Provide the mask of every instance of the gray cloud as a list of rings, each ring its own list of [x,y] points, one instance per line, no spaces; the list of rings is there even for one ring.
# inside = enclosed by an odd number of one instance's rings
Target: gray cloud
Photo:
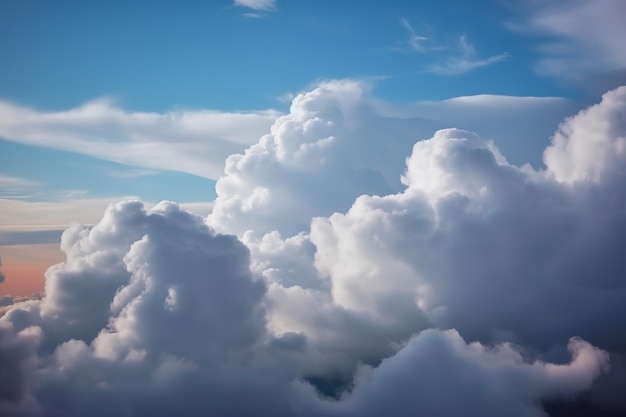
[[[11,245],[45,244],[52,243],[59,243],[63,229],[58,230],[35,230],[3,231],[0,235],[0,246]]]
[[[380,416],[392,413],[396,416],[456,416],[514,416],[518,417],[545,416],[535,398],[562,395],[573,390],[590,387],[593,378],[601,372],[606,363],[606,355],[583,341],[572,339],[568,347],[574,356],[569,364],[557,365],[538,362],[530,363],[524,362],[516,350],[507,345],[502,345],[492,350],[478,343],[468,344],[454,331],[443,332],[432,330],[427,330],[414,337],[394,356],[383,361],[377,368],[362,367],[357,374],[351,394],[339,400],[329,400],[311,406],[310,415],[353,416]]]

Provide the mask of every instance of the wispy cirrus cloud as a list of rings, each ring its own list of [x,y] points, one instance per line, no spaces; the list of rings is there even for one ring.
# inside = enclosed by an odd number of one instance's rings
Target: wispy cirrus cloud
[[[449,57],[442,63],[431,65],[427,71],[443,75],[456,75],[466,73],[476,69],[504,61],[509,58],[510,54],[506,53],[494,55],[484,58],[479,57],[473,44],[468,39],[466,35],[462,35],[458,40],[456,47],[457,54]]]
[[[0,188],[15,187],[27,187],[39,185],[38,183],[27,179],[1,174],[0,175]]]
[[[280,113],[273,110],[250,112],[226,112],[210,110],[186,110],[162,113],[134,112],[115,106],[110,100],[101,99],[64,111],[44,112],[0,100],[0,137],[20,143],[69,151],[141,168],[176,171],[213,179],[218,178],[222,173],[224,161],[228,155],[242,151],[267,132]]]
[[[404,17],[401,20],[402,25],[407,29],[409,36],[405,43],[410,47],[410,49],[417,52],[425,52],[429,49],[433,47],[432,40],[425,36],[417,34],[409,22]]]
[[[439,53],[432,64],[425,71],[443,75],[457,75],[469,72],[479,68],[491,65],[508,59],[510,55],[507,52],[486,57],[479,56],[473,43],[471,43],[466,35],[461,35],[453,46],[440,43],[432,37],[423,35],[416,32],[407,19],[403,18],[400,23],[406,28],[409,38],[402,42],[402,46],[394,48],[395,50],[404,51],[408,50],[422,54],[431,53]]]
[[[244,13],[245,16],[254,18],[263,17],[269,12],[274,12],[278,10],[276,3],[276,0],[234,0],[234,5],[236,6],[248,8],[253,10],[253,12]]]
[[[531,2],[524,21],[510,24],[511,29],[518,32],[542,37],[537,48],[540,56],[536,66],[537,72],[553,75],[565,75],[574,78],[586,73],[608,72],[626,69],[626,26],[623,21],[626,14],[626,2],[619,0],[602,0],[592,1],[574,0],[572,1],[540,2]]]
[[[6,175],[0,173],[0,198],[14,198],[12,199],[26,198],[31,190],[41,185],[40,183],[33,181],[24,178]]]

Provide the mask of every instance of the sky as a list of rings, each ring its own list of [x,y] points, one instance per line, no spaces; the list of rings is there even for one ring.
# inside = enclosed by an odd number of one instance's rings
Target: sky
[[[486,1],[262,0],[94,2],[0,1],[0,297],[0,390],[0,414],[9,416],[164,415],[403,416],[529,416],[626,415],[626,341],[619,320],[626,315],[626,210],[626,29],[625,0],[490,0]]]

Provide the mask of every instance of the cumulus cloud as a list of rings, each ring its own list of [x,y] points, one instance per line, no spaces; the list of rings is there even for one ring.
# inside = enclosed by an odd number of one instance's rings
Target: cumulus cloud
[[[338,400],[324,399],[307,381],[310,351],[305,337],[293,335],[278,337],[267,332],[263,300],[267,286],[249,268],[249,251],[236,237],[216,234],[199,218],[170,203],[162,203],[147,211],[140,202],[132,201],[112,205],[94,228],[74,227],[64,234],[63,247],[68,259],[48,272],[48,287],[44,300],[21,303],[0,319],[0,346],[2,381],[0,385],[0,411],[6,416],[169,415],[174,412],[190,415],[279,415],[292,416],[377,415],[383,408],[401,416],[409,410],[430,410],[443,404],[458,404],[454,407],[442,408],[439,415],[456,416],[460,407],[481,415],[500,415],[504,410],[520,416],[542,415],[537,405],[543,397],[570,394],[588,387],[608,363],[604,353],[577,339],[571,343],[572,362],[560,365],[525,361],[514,348],[503,344],[493,350],[477,343],[468,344],[454,331],[429,330],[414,337],[377,367],[363,366],[357,370],[351,390]],[[439,395],[445,389],[447,400],[421,392],[425,388]],[[493,394],[501,396],[496,408],[493,403]]]
[[[589,389],[600,398],[621,388],[620,366],[608,368],[626,352],[626,340],[613,322],[626,314],[625,214],[623,127],[626,87],[607,93],[601,102],[564,121],[544,153],[545,166],[515,165],[499,149],[499,142],[462,129],[443,129],[431,118],[417,119],[433,103],[418,103],[401,115],[372,97],[362,84],[348,80],[327,82],[295,98],[289,113],[277,119],[269,132],[242,154],[229,156],[212,214],[206,220],[166,201],[148,209],[138,200],[113,204],[94,226],[74,225],[64,232],[61,246],[67,259],[46,272],[46,297],[16,304],[0,320],[0,355],[14,360],[0,361],[0,372],[18,382],[9,388],[1,378],[0,413],[10,416],[85,415],[254,415],[319,416],[419,415],[545,416],[541,402],[557,398],[565,401]],[[482,97],[456,100],[445,105],[474,109],[494,108],[513,99]],[[545,102],[528,98],[528,107]],[[593,159],[585,151],[592,140]]]
[[[36,351],[41,335],[41,329],[37,327],[30,327],[16,333],[9,322],[0,320],[0,358],[2,358],[0,369],[1,380],[0,385],[0,411],[3,415],[12,416],[22,415],[22,411],[31,412],[37,409],[35,400],[31,397],[28,386],[27,375],[36,365]]]
[[[614,187],[607,187],[605,196],[590,193],[587,201],[577,200],[570,192],[542,179],[529,178],[523,171],[507,165],[477,137],[463,131],[443,131],[431,140],[416,145],[405,179],[409,187],[404,193],[383,197],[360,197],[348,212],[314,220],[310,237],[317,248],[316,264],[321,273],[331,277],[333,301],[348,310],[361,312],[388,323],[407,322],[406,331],[410,331],[412,320],[425,314],[433,324],[443,328],[454,327],[469,337],[488,340],[500,330],[512,331],[522,340],[545,348],[574,333],[615,349],[623,349],[626,342],[619,333],[607,332],[603,325],[622,310],[625,265],[619,248],[625,243],[620,232],[625,226],[620,200],[607,204],[608,194],[615,199]],[[602,253],[589,247],[603,247]]]
[[[415,145],[402,181],[406,189],[381,197],[355,181],[350,189],[361,195],[347,212],[314,218],[310,231],[304,225],[312,212],[306,212],[297,228],[288,223],[302,214],[290,201],[306,201],[310,210],[343,212],[341,200],[326,196],[326,188],[304,190],[290,184],[294,176],[287,173],[264,179],[262,174],[283,168],[279,150],[280,138],[268,136],[237,159],[236,168],[219,181],[216,207],[228,202],[228,208],[209,219],[209,223],[243,236],[253,255],[253,265],[271,282],[268,297],[271,306],[270,327],[277,333],[304,331],[311,342],[330,356],[338,352],[367,361],[389,354],[389,346],[426,327],[455,328],[472,339],[521,341],[540,350],[548,349],[577,334],[615,351],[624,351],[626,339],[602,325],[623,312],[625,266],[620,250],[626,225],[623,213],[624,154],[620,150],[624,130],[619,115],[624,108],[622,88],[604,95],[602,102],[565,121],[546,150],[545,169],[510,164],[494,143],[467,131],[449,129]],[[263,184],[263,196],[249,212],[231,210],[244,204],[219,188],[220,182],[233,183],[233,195],[249,186],[248,197],[255,198],[255,182]],[[344,126],[345,117],[327,122],[327,114],[311,112],[315,124]],[[589,146],[586,131],[593,131],[593,157],[573,148]],[[328,85],[315,91],[317,97],[334,96]],[[564,174],[570,172],[584,180],[574,187]],[[350,166],[350,157],[337,160],[341,170]],[[588,177],[589,163],[603,176]],[[323,156],[330,159],[337,148],[327,147]],[[334,207],[322,208],[315,196],[327,203],[333,201]],[[307,122],[303,121],[290,125],[297,130]],[[301,266],[314,261],[316,270]],[[379,150],[374,159],[389,155]],[[295,99],[292,113],[300,112]],[[481,98],[467,99],[477,106]],[[464,100],[457,99],[448,104],[461,104]],[[398,190],[397,184],[390,181],[390,188]],[[331,136],[325,131],[318,140]],[[284,193],[280,199],[272,199],[278,193]],[[344,181],[348,175],[335,175]],[[299,177],[297,184],[308,184]]]
[[[109,204],[122,200],[137,198],[130,196],[116,196],[91,198],[70,196],[51,201],[40,201],[5,199],[0,198],[0,204],[4,208],[0,213],[0,246],[54,243],[59,243],[61,234],[72,222],[90,225],[96,224]],[[205,216],[212,211],[212,202],[189,202],[180,205],[196,214]]]
[[[623,163],[626,152],[626,118],[624,118],[624,109],[626,105],[626,87],[622,87],[604,94],[601,103],[584,110],[575,117],[568,119],[560,125],[558,132],[554,136],[552,145],[545,150],[544,159],[550,170],[559,182],[572,183],[585,181],[602,182],[608,180],[607,176],[623,175]]]
[[[410,340],[396,355],[384,360],[377,368],[362,367],[357,374],[351,394],[339,400],[330,400],[315,404],[309,415],[354,416],[378,416],[392,414],[398,416],[456,416],[460,415],[485,416],[517,416],[522,417],[545,416],[536,399],[565,394],[590,387],[593,378],[599,374],[606,365],[606,354],[580,340],[572,339],[568,345],[573,357],[571,363],[559,365],[538,362],[526,363],[519,353],[509,345],[503,345],[490,349],[478,343],[467,344],[456,331],[444,331],[426,330]]]
[[[17,295],[6,295],[0,296],[0,317],[4,315],[8,311],[17,306],[15,305],[33,300],[39,300],[44,297],[42,293],[35,293],[27,296]]]
[[[367,121],[368,111],[362,100],[364,92],[358,82],[346,81],[325,83],[311,92],[299,95],[294,100],[289,114],[278,119],[271,129],[271,133],[262,137],[258,144],[253,145],[242,154],[231,155],[226,161],[225,175],[218,180],[215,190],[218,194],[211,217],[211,223],[217,230],[240,234],[248,230],[267,232],[275,230],[288,236],[306,229],[311,217],[347,208],[356,196],[363,192],[386,193],[393,191],[394,175],[384,170],[393,165],[389,159],[399,157],[396,149],[408,146],[405,138],[382,142],[367,128],[377,129],[381,127]],[[361,153],[354,153],[352,147],[357,141],[361,143]],[[335,182],[331,188],[326,185],[330,182]]]
[[[372,97],[366,84],[350,80],[324,82],[311,91],[300,94],[293,100],[289,114],[278,118],[267,135],[243,153],[232,155],[226,160],[225,175],[218,180],[216,187],[217,196],[210,224],[218,230],[240,235],[248,230],[264,233],[275,230],[287,237],[308,229],[310,218],[347,210],[357,196],[364,194],[382,195],[403,190],[400,178],[405,159],[415,141],[431,135],[436,130],[451,124],[476,131],[489,137],[502,138],[501,144],[504,150],[519,151],[527,155],[535,148],[538,155],[545,145],[537,141],[533,142],[519,132],[529,132],[530,137],[547,137],[572,105],[568,101],[556,98],[487,96],[466,97],[434,102],[420,102],[402,106],[396,106]],[[554,118],[551,126],[533,121],[540,115],[545,121]]]
[[[333,300],[345,308],[365,312],[390,322],[425,313],[433,323],[443,327],[455,327],[465,334],[484,339],[498,329],[514,330],[526,341],[549,344],[571,332],[620,350],[626,342],[618,333],[608,334],[602,326],[581,326],[582,322],[603,324],[620,310],[625,288],[621,279],[626,271],[620,249],[625,243],[621,233],[626,227],[626,218],[621,207],[626,196],[620,186],[624,181],[624,153],[600,151],[592,162],[604,172],[604,180],[587,177],[589,158],[585,153],[566,153],[553,161],[551,155],[564,147],[568,149],[585,138],[573,134],[566,138],[558,132],[546,153],[547,170],[539,171],[510,165],[492,144],[469,132],[451,129],[440,131],[432,138],[415,144],[403,181],[408,188],[402,193],[385,196],[360,196],[346,214],[335,213],[328,218],[315,218],[311,228],[311,239],[316,247],[316,265],[322,274],[331,277]],[[608,125],[594,137],[601,149],[619,147],[625,133],[620,121],[612,118],[616,107],[624,108],[622,98],[625,88],[606,95],[601,103],[567,121],[568,127]],[[563,172],[587,179],[574,188],[556,181]],[[551,317],[546,322],[539,317]]]
[[[117,107],[109,100],[104,99],[90,102],[70,110],[55,112],[43,112],[24,107],[5,101],[0,101],[0,137],[27,144],[76,152],[103,159],[139,167],[178,171],[214,179],[222,173],[224,159],[230,154],[241,151],[254,142],[268,129],[279,113],[271,110],[245,113],[204,110],[161,113],[131,112]]]
[[[254,360],[249,349],[263,340],[265,316],[259,302],[265,291],[265,284],[253,276],[249,268],[248,250],[235,237],[215,234],[197,217],[170,203],[162,203],[147,212],[142,203],[132,201],[111,206],[98,224],[91,228],[76,225],[64,232],[62,246],[67,260],[47,272],[46,297],[40,302],[23,303],[9,311],[2,319],[3,326],[13,328],[14,340],[22,333],[37,330],[39,354],[50,355],[47,364],[29,375],[37,381],[31,388],[36,391],[38,414],[49,415],[54,408],[63,415],[90,415],[123,414],[133,407],[141,415],[166,415],[176,408],[189,411],[188,415],[231,409],[246,414],[251,413],[251,405],[242,403],[238,409],[228,393],[241,383],[239,388],[250,395],[259,389],[257,404],[262,403],[263,386],[252,377],[241,382],[236,373],[248,374],[246,362]],[[31,415],[26,395],[16,395],[9,400],[17,415]],[[183,386],[202,393],[203,400],[186,405],[190,399]],[[161,403],[154,400],[163,395],[169,398]],[[124,399],[131,389],[134,397]],[[220,388],[217,382],[226,384],[228,388]],[[246,385],[255,383],[254,391]],[[3,386],[11,383],[3,378]]]

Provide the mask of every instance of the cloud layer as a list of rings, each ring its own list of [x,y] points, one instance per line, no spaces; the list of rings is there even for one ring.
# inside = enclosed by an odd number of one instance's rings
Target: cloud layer
[[[0,137],[23,143],[75,152],[133,166],[178,171],[215,179],[221,174],[224,159],[232,153],[239,152],[257,140],[260,135],[268,129],[279,113],[271,110],[259,112],[243,113],[234,112],[230,113],[206,110],[159,113],[131,112],[115,106],[111,101],[105,99],[87,103],[79,107],[65,111],[53,112],[41,112],[0,100]]]
[[[539,2],[531,2],[533,11],[519,30],[545,36],[545,40],[540,49],[544,56],[537,65],[538,70],[549,74],[576,77],[586,73],[599,71],[605,73],[626,69],[626,48],[621,40],[626,34],[622,19],[626,11],[626,6],[622,0],[601,0],[593,2],[576,0],[572,1],[559,1],[547,3]]]
[[[9,416],[162,415],[406,416],[411,415],[545,416],[542,401],[590,392],[594,407],[607,405],[624,386],[620,364],[626,352],[626,340],[616,318],[626,315],[626,263],[622,254],[626,244],[624,119],[626,86],[607,93],[601,102],[564,121],[545,150],[543,167],[510,164],[494,142],[461,128],[440,130],[433,135],[412,117],[387,116],[392,108],[373,99],[362,84],[348,80],[327,82],[295,98],[289,113],[277,119],[269,132],[242,154],[230,155],[218,184],[214,213],[202,219],[167,201],[147,210],[138,200],[112,204],[95,227],[75,225],[64,232],[61,246],[67,261],[48,269],[45,298],[17,303],[0,320],[0,355],[10,360],[1,361],[0,414]]]

